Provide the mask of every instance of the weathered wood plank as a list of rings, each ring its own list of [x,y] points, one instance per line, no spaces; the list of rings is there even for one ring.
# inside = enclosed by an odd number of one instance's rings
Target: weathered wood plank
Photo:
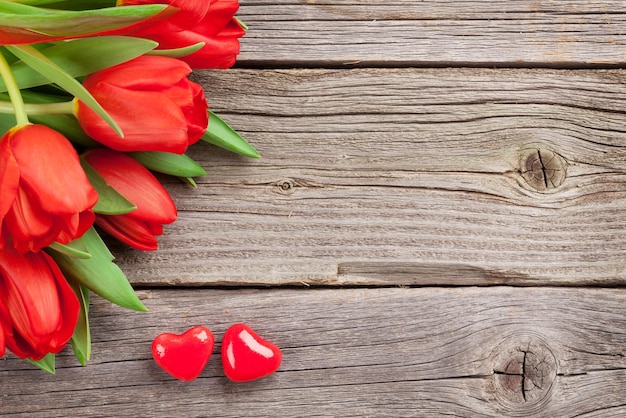
[[[242,42],[240,65],[315,66],[354,64],[369,65],[454,65],[547,66],[622,65],[626,62],[626,9],[623,0],[517,1],[500,0],[496,1],[471,0],[450,2],[446,0],[374,0],[355,2],[337,2],[333,0],[243,0],[238,14],[251,28]]]
[[[287,283],[362,284],[624,284],[626,272],[626,71],[502,70],[369,70],[309,70],[204,72],[196,77],[205,84],[212,107],[259,148],[263,156],[259,161],[235,157],[202,143],[191,151],[210,174],[198,180],[199,188],[192,190],[172,179],[169,186],[181,211],[179,221],[167,227],[158,252],[116,251],[121,265],[135,284],[283,284]]]
[[[275,416],[428,416],[443,414],[462,416],[623,416],[626,412],[623,388],[626,382],[626,289],[472,287],[468,288],[267,290],[157,290],[140,292],[151,313],[126,313],[96,298],[92,315],[94,341],[92,362],[82,369],[67,351],[59,356],[57,376],[48,376],[11,356],[0,363],[0,404],[3,415],[20,414],[31,417],[78,416]],[[284,360],[279,372],[265,379],[245,384],[229,383],[222,373],[218,344],[208,366],[199,379],[191,383],[176,382],[157,367],[150,357],[150,342],[161,331],[181,332],[191,325],[202,324],[211,327],[219,341],[229,324],[244,321],[283,348]]]

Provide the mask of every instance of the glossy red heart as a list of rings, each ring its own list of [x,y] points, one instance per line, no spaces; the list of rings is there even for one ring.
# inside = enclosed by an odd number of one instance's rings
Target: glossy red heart
[[[155,361],[160,367],[172,376],[183,381],[192,381],[200,375],[208,361],[212,353],[214,345],[214,337],[212,333],[208,328],[201,326],[194,326],[182,334],[162,333],[155,338],[152,344],[152,354]]]
[[[270,375],[278,369],[282,360],[282,353],[279,347],[270,342],[266,341],[257,335],[255,331],[247,325],[242,323],[231,326],[224,335],[221,349],[223,368],[227,377],[236,382],[245,382],[261,378]]]

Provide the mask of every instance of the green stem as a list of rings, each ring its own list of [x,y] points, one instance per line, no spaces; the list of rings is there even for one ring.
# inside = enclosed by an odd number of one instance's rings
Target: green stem
[[[67,114],[73,114],[73,101],[69,101],[67,102],[45,103],[38,104],[30,103],[23,104],[23,107],[26,113],[30,115],[44,115]],[[9,114],[15,113],[15,106],[10,102],[4,101],[0,101],[0,113]]]
[[[18,126],[29,124],[28,116],[24,104],[20,89],[15,80],[14,76],[4,55],[0,51],[0,75],[4,81],[8,93],[13,107],[16,120]]]

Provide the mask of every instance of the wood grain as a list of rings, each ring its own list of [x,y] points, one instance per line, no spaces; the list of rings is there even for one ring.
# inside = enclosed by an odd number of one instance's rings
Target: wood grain
[[[626,71],[602,71],[439,69],[369,70],[300,70],[205,72],[195,78],[205,85],[212,107],[259,149],[263,158],[256,160],[240,158],[201,143],[190,152],[209,171],[194,191],[173,179],[167,183],[180,209],[179,221],[168,227],[156,254],[116,249],[120,264],[137,285],[251,284],[256,285],[287,284],[448,285],[471,284],[561,285],[624,284],[626,277],[626,118]],[[562,183],[530,182],[528,161],[539,163],[538,152],[562,174]]]
[[[37,417],[74,416],[272,416],[427,416],[447,414],[457,416],[623,416],[626,412],[623,389],[626,379],[626,290],[620,289],[528,288],[493,287],[487,288],[356,289],[266,290],[152,290],[139,293],[151,312],[128,314],[96,297],[92,309],[93,361],[82,369],[68,351],[59,356],[57,376],[44,375],[24,362],[10,357],[0,363],[0,403],[3,413]],[[191,325],[201,324],[211,327],[218,342],[229,324],[241,321],[248,322],[260,335],[280,345],[285,357],[279,372],[263,380],[242,384],[230,383],[222,374],[218,343],[207,368],[195,382],[176,382],[156,366],[150,355],[151,340],[161,331],[181,332]],[[524,352],[527,357],[525,370],[517,375],[514,366]],[[540,381],[530,366],[534,360],[538,370],[546,370]],[[525,398],[520,379],[525,379]]]
[[[9,354],[0,361],[0,415],[38,417],[93,416],[218,416],[222,417],[309,416],[450,416],[626,417],[626,147],[626,69],[626,8],[623,0],[423,0],[242,0],[239,16],[251,27],[243,42],[237,71],[198,71],[193,77],[204,85],[212,108],[261,151],[262,160],[244,159],[202,143],[189,151],[209,172],[194,190],[173,179],[162,177],[180,209],[179,221],[166,227],[158,252],[143,253],[115,244],[111,248],[151,312],[131,313],[94,297],[91,309],[93,352],[89,367],[79,367],[68,349],[57,358],[57,376],[49,376]],[[245,321],[284,350],[284,361],[278,373],[257,382],[236,384],[224,378],[219,357],[220,340],[228,325]],[[197,324],[210,326],[219,341],[207,370],[193,383],[176,382],[156,366],[150,355],[151,340],[160,332],[179,332]]]
[[[473,0],[451,2],[446,0],[372,0],[355,2],[324,0],[243,0],[238,14],[251,29],[242,42],[239,66],[287,66],[402,65],[437,66],[450,65],[579,67],[584,66],[623,65],[626,61],[626,7],[622,0],[514,1],[501,0],[495,1]]]

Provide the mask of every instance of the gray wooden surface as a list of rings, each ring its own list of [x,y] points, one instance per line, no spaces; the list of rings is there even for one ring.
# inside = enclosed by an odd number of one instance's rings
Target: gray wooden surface
[[[239,15],[250,27],[237,68],[229,71],[198,71],[193,78],[204,85],[212,108],[262,152],[259,161],[241,158],[202,143],[189,153],[208,170],[194,190],[173,179],[164,179],[179,208],[179,221],[167,227],[158,252],[142,253],[115,246],[116,257],[151,312],[133,314],[95,297],[92,306],[93,360],[81,368],[67,349],[59,358],[57,376],[48,376],[10,355],[0,362],[0,412],[7,415],[48,416],[546,416],[626,416],[626,161],[626,5],[621,1],[355,1],[243,1]],[[244,321],[284,349],[284,362],[279,372],[265,379],[244,384],[229,383],[220,368],[219,341],[227,326]],[[181,332],[198,323],[214,330],[218,343],[206,371],[193,383],[175,382],[153,364],[149,343],[161,331]]]
[[[469,287],[453,288],[426,287],[418,288],[327,289],[291,289],[203,290],[163,289],[139,292],[151,312],[128,314],[100,300],[94,303],[94,359],[86,368],[79,368],[69,353],[60,357],[56,376],[44,375],[12,357],[4,361],[0,378],[11,383],[2,388],[2,414],[22,413],[30,417],[103,415],[124,417],[151,416],[386,416],[393,417],[422,415],[496,416],[568,416],[597,413],[599,417],[623,414],[626,355],[624,341],[626,295],[618,289],[564,288]],[[218,340],[230,324],[244,320],[268,338],[281,344],[285,357],[280,371],[263,380],[242,384],[230,382],[223,374],[217,349],[202,375],[191,384],[170,379],[151,359],[149,341],[164,328],[183,329],[192,324],[210,324]]]

